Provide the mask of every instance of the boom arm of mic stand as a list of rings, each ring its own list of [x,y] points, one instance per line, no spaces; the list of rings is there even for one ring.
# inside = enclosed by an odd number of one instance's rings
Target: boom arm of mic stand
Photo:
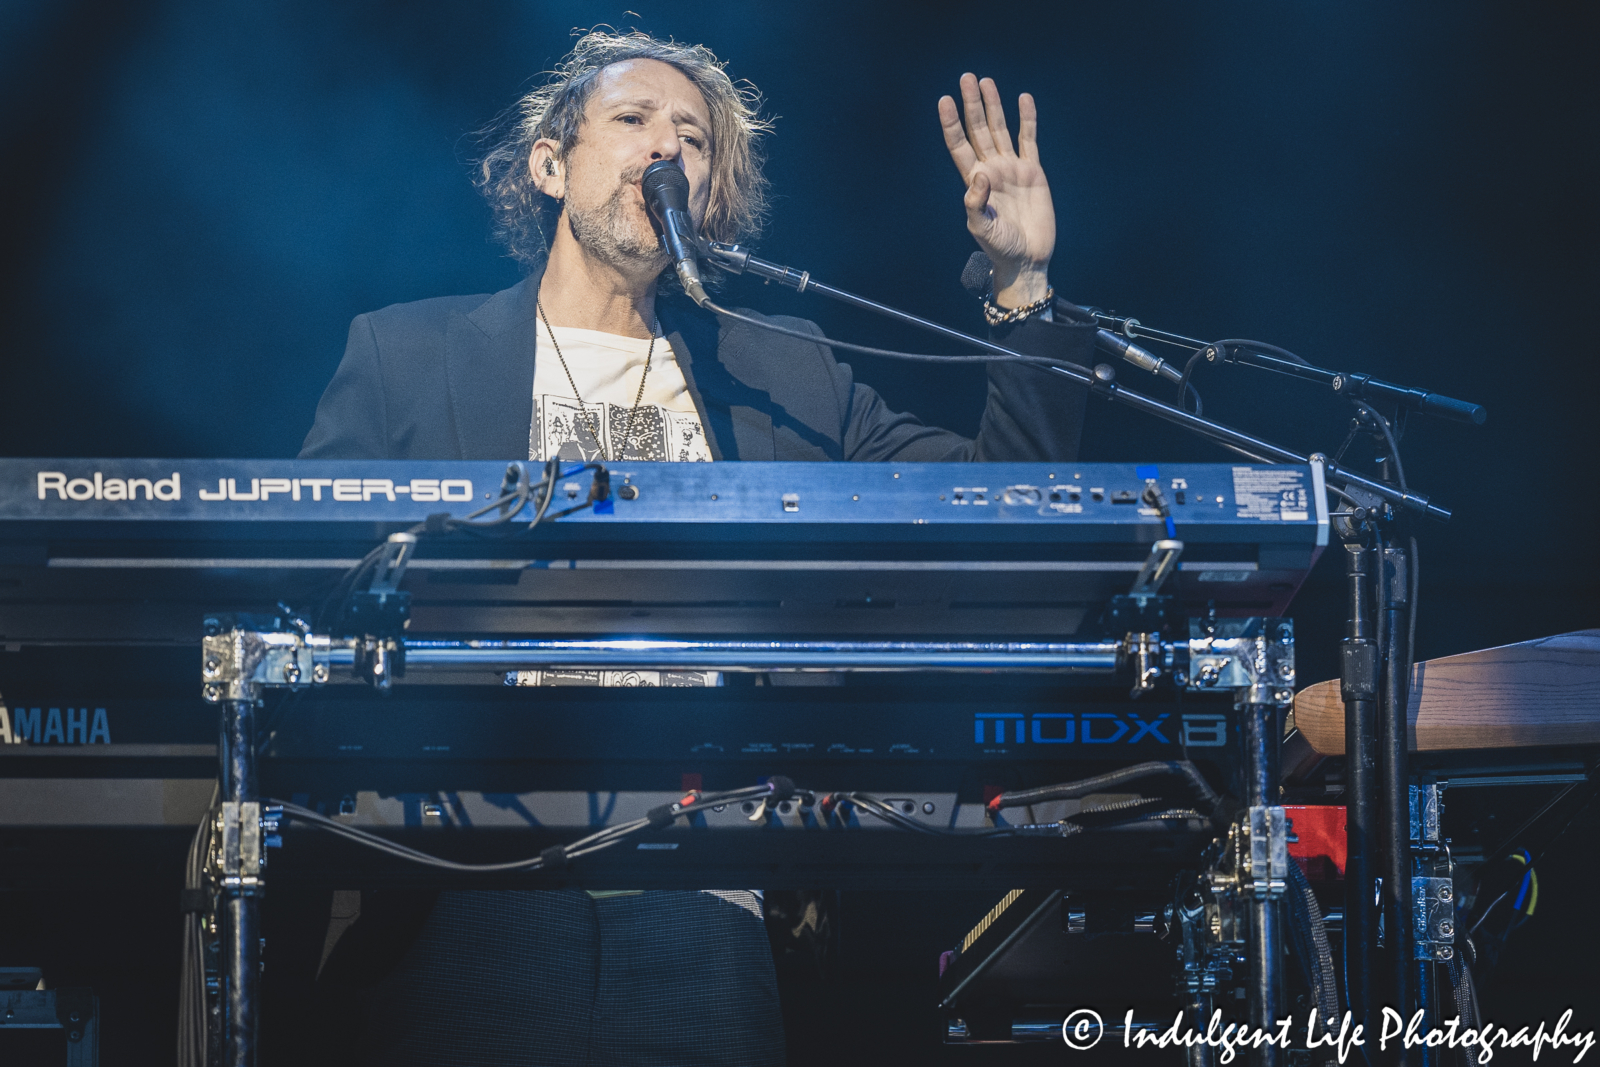
[[[1354,399],[1372,399],[1390,401],[1404,407],[1456,421],[1481,425],[1487,420],[1484,406],[1430,392],[1389,383],[1365,374],[1352,374],[1299,364],[1262,353],[1241,351],[1225,357],[1229,361],[1289,375],[1329,386],[1335,394]]]
[[[733,273],[749,273],[803,292],[812,291],[1003,357],[1022,355],[1008,348],[815,280],[809,273],[759,259],[740,246],[705,241],[699,250],[710,262]],[[1047,368],[1115,401],[1173,423],[1258,462],[1308,465],[1309,457],[1118,386],[1114,380],[1075,367],[1055,366]],[[1329,461],[1326,476],[1402,508],[1448,523],[1452,512],[1430,502],[1428,498],[1342,470]]]

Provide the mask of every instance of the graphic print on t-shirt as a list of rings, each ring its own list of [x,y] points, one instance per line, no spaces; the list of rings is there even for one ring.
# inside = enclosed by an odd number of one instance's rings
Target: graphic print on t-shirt
[[[536,351],[532,424],[530,428],[529,458],[538,462],[551,458],[584,462],[618,461],[701,462],[712,460],[702,423],[669,343],[660,335],[654,341],[576,328],[547,326],[540,333]],[[652,365],[648,376],[643,375],[647,358]],[[575,387],[583,402],[572,396]]]
[[[586,414],[577,402],[567,397],[543,395],[535,397],[530,459],[541,460],[555,456],[568,461],[594,462],[608,460],[703,462],[711,459],[698,414],[668,411],[658,405],[646,404],[634,409],[627,405],[588,403]]]

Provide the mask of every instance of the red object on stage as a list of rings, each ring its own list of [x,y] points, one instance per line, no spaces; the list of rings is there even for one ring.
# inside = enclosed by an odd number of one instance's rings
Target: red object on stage
[[[1309,881],[1331,881],[1343,878],[1346,861],[1346,810],[1344,806],[1321,805],[1317,806],[1285,806],[1285,811],[1292,824],[1292,832],[1297,839],[1288,844],[1288,853],[1299,862]]]

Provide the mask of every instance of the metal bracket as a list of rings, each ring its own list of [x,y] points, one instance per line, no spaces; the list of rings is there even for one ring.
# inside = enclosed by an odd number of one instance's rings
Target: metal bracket
[[[1284,707],[1292,705],[1296,678],[1293,622],[1282,618],[1220,619],[1215,634],[1206,634],[1207,624],[1200,620],[1190,620],[1191,636],[1187,644],[1189,667],[1186,679],[1187,688],[1192,691],[1233,689],[1240,703],[1268,704]]]
[[[1453,881],[1447,877],[1412,877],[1412,906],[1414,959],[1448,961],[1454,957],[1455,921],[1455,899]]]
[[[356,636],[354,674],[386,692],[395,678],[404,676],[405,651],[402,635],[410,622],[410,594],[399,590],[409,560],[415,550],[418,538],[413,534],[399,532],[389,535],[368,589],[352,593],[347,602],[343,632]],[[506,476],[509,483],[514,464]]]
[[[404,675],[405,651],[403,642],[395,637],[369,635],[355,639],[353,665],[356,676],[369,682],[379,691],[389,691],[394,679]]]
[[[1437,845],[1440,841],[1440,830],[1441,790],[1435,781],[1420,782],[1409,785],[1409,801],[1410,841],[1416,844]]]
[[[368,591],[381,596],[397,593],[399,585],[404,576],[406,566],[418,543],[416,535],[397,531],[388,537]]]
[[[259,701],[264,687],[284,685],[297,688],[308,678],[314,684],[324,684],[330,677],[328,637],[267,628],[261,624],[278,620],[207,618],[202,645],[202,697],[213,704],[228,700]]]
[[[1132,663],[1135,680],[1129,696],[1134,699],[1154,689],[1156,681],[1163,673],[1167,658],[1166,651],[1159,633],[1130,633],[1125,636],[1120,652],[1123,658]]]
[[[1137,576],[1128,595],[1136,597],[1156,595],[1166,580],[1177,568],[1178,561],[1184,549],[1183,541],[1163,539],[1155,542],[1150,553]]]
[[[1448,961],[1455,955],[1455,896],[1448,855],[1441,834],[1440,818],[1442,789],[1435,780],[1414,781],[1409,787],[1409,836],[1413,851],[1412,910],[1414,959]]]
[[[1188,889],[1180,882],[1178,889],[1178,898],[1170,908],[1173,924],[1177,927],[1179,944],[1176,952],[1183,969],[1176,985],[1180,990],[1190,995],[1215,993],[1233,979],[1233,969],[1236,962],[1236,945],[1243,942],[1242,924],[1238,921],[1237,898],[1234,894],[1217,894],[1208,891],[1203,879]]]
[[[1326,481],[1327,457],[1321,453],[1312,453],[1308,458],[1312,476],[1312,498],[1317,524],[1317,534],[1316,543],[1319,549],[1328,546],[1330,538],[1330,513]]]
[[[1341,699],[1347,703],[1360,700],[1373,700],[1377,699],[1379,680],[1379,656],[1376,644],[1370,639],[1354,639],[1346,638],[1341,644]]]
[[[1241,879],[1241,891],[1256,898],[1275,899],[1284,896],[1287,890],[1288,840],[1288,821],[1283,806],[1258,806],[1249,807],[1246,838],[1249,864],[1248,877]]]
[[[262,871],[266,863],[263,845],[261,806],[259,802],[227,802],[222,803],[216,817],[218,844],[216,860],[215,881],[220,891],[231,896],[262,897],[265,889]]]
[[[1379,588],[1387,602],[1399,606],[1406,606],[1409,601],[1409,581],[1408,574],[1409,560],[1406,550],[1398,547],[1385,547],[1379,555]]]
[[[1184,546],[1181,541],[1164,539],[1155,542],[1128,594],[1113,597],[1102,621],[1112,635],[1123,634],[1119,657],[1123,663],[1132,663],[1135,681],[1129,695],[1133,700],[1152,690],[1168,665],[1167,647],[1161,641],[1161,631],[1167,627],[1167,615],[1174,598],[1159,596],[1159,590],[1176,568]]]

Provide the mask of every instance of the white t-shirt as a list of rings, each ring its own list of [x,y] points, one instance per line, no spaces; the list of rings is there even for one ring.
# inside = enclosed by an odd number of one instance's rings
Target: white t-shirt
[[[712,460],[701,420],[669,342],[658,335],[651,355],[651,341],[578,328],[549,326],[540,319],[535,357],[534,402],[529,447],[529,460],[543,461],[554,455],[573,461],[612,461],[617,460],[703,462]],[[631,677],[612,677],[620,672],[518,672],[517,685],[721,685],[718,672],[697,672],[691,681],[685,671],[669,682],[664,671],[654,680],[642,677],[659,672],[628,672]],[[747,909],[759,921],[762,916],[762,891],[701,890]],[[651,367],[636,414],[633,408],[648,355]],[[589,416],[572,395],[575,382]],[[551,342],[551,333],[560,348],[560,358]],[[551,678],[558,673],[579,677]],[[570,383],[561,356],[572,375]]]
[[[542,461],[554,456],[573,461],[711,461],[702,421],[667,338],[656,337],[644,393],[636,412],[633,408],[652,341],[574,327],[550,327],[540,318],[536,354],[529,460]],[[571,376],[571,383],[551,339],[552,333]],[[574,382],[583,405],[573,396]]]

